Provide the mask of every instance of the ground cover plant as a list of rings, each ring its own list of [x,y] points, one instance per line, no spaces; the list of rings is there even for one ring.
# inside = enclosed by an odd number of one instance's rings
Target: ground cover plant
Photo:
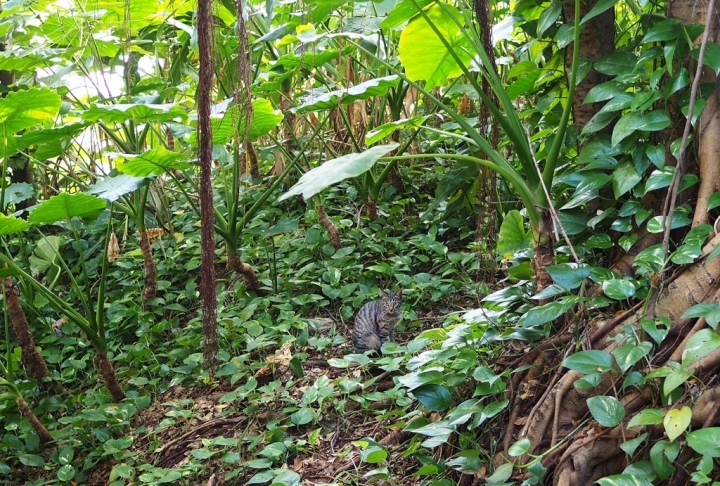
[[[651,2],[630,0],[475,2],[414,0],[277,2],[13,0],[0,5],[0,291],[4,338],[0,362],[0,484],[180,485],[350,485],[719,484],[720,259],[717,88],[720,58],[718,13],[713,2]],[[352,344],[353,315],[385,290],[402,294],[402,319],[380,352],[357,353]]]

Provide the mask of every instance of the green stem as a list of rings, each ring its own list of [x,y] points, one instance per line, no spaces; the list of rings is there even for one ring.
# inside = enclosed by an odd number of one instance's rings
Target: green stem
[[[545,167],[542,174],[542,179],[545,186],[549,191],[552,185],[552,181],[554,177],[560,151],[563,145],[569,119],[572,110],[577,74],[579,59],[580,34],[581,30],[580,21],[580,0],[575,0],[574,32],[573,53],[570,78],[568,82],[568,93],[566,105],[562,113],[557,134],[548,154]],[[539,205],[545,208],[549,207],[549,202],[542,188],[538,188],[536,196]]]

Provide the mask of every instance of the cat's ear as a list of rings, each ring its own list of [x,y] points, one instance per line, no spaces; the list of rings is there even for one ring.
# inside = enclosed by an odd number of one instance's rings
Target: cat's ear
[[[382,290],[382,294],[383,298],[389,298],[393,296],[393,294],[390,290],[384,289],[386,290]]]
[[[399,288],[394,294],[395,297],[400,298],[402,297],[403,288]]]

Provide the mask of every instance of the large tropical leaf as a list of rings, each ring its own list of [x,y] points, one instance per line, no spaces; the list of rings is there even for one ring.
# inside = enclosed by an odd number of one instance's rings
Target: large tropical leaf
[[[135,191],[145,181],[145,177],[137,177],[126,174],[120,174],[113,177],[108,177],[89,187],[87,192],[91,194],[95,194],[102,198],[112,202],[124,195]]]
[[[398,147],[398,144],[376,146],[358,154],[350,154],[327,161],[320,166],[305,173],[293,187],[279,198],[280,202],[292,196],[302,194],[304,199],[308,199],[329,186],[346,179],[359,176],[369,170],[384,155]]]
[[[65,193],[61,193],[45,201],[36,207],[30,214],[29,221],[34,224],[51,224],[61,221],[69,220],[74,217],[86,218],[98,216],[105,209],[106,205],[105,200],[86,194],[80,193],[73,194]]]
[[[162,147],[151,149],[139,155],[131,154],[121,154],[116,158],[117,168],[122,173],[141,178],[147,177],[152,175],[156,176],[173,169],[183,170],[192,167],[192,164],[188,163],[186,155],[168,150]]]
[[[407,76],[412,80],[426,80],[425,88],[429,90],[445,82],[450,78],[459,77],[463,71],[449,52],[442,40],[424,17],[418,16],[409,22],[408,26],[402,31],[398,47],[401,61],[406,70]],[[468,40],[460,26],[464,23],[463,17],[456,8],[446,4],[441,5],[435,4],[426,11],[427,16],[432,24],[439,32],[452,49],[466,65],[470,63],[473,47]]]

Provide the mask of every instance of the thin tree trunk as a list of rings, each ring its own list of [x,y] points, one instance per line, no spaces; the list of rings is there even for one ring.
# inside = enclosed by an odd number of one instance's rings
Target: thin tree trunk
[[[5,296],[7,303],[7,307],[11,323],[20,347],[22,351],[22,363],[27,368],[28,374],[40,384],[44,388],[52,387],[56,393],[60,394],[66,391],[64,387],[52,379],[51,374],[43,358],[38,351],[35,345],[33,337],[29,329],[28,322],[20,301],[17,285],[11,278],[8,277],[3,280],[5,289]]]
[[[250,174],[251,178],[255,179],[259,179],[261,176],[259,169],[258,156],[257,152],[252,142],[246,141],[244,144],[247,160],[246,171]]]
[[[148,302],[152,299],[156,297],[157,291],[157,272],[156,267],[152,253],[151,245],[147,229],[139,230],[140,246],[144,262],[144,269],[145,275],[143,297],[143,303],[145,310],[149,310]]]
[[[95,355],[97,367],[104,380],[109,391],[115,402],[120,402],[125,399],[126,396],[119,382],[114,368],[108,357],[107,352],[96,351]]]
[[[317,208],[318,215],[320,220],[328,232],[330,239],[330,244],[336,249],[334,250],[339,250],[342,246],[339,232],[334,224],[329,218],[327,214],[323,205],[318,205]]]
[[[552,218],[549,210],[543,210],[540,215],[540,222],[538,232],[538,238],[535,244],[535,255],[532,261],[532,269],[535,276],[536,291],[540,291],[552,284],[552,278],[547,271],[547,267],[553,264],[554,258],[553,231],[553,227]]]
[[[574,47],[570,46],[566,49],[565,55],[566,71],[569,75],[572,62],[573,48],[578,48],[580,58],[594,61],[605,55],[615,51],[615,42],[614,8],[610,8],[589,20],[582,30],[579,45]],[[581,131],[590,120],[602,107],[604,103],[597,103],[583,104],[589,90],[606,80],[606,76],[591,68],[587,75],[577,84],[573,101],[573,118],[575,126]],[[575,2],[563,2],[562,6],[564,19],[566,23],[572,24],[575,16]],[[599,0],[591,0],[581,3],[581,16],[585,15],[597,4]],[[611,134],[612,124],[603,131]]]
[[[228,252],[228,266],[238,275],[242,275],[244,283],[248,290],[257,291],[260,286],[258,278],[253,268],[249,264],[242,262],[239,256],[236,252]]]
[[[695,126],[695,134],[700,178],[700,182],[697,188],[697,199],[693,216],[693,227],[703,224],[708,223],[708,206],[709,198],[715,191],[720,190],[720,165],[718,161],[720,154],[720,94],[716,88],[706,101],[706,105]],[[667,17],[680,20],[685,25],[697,23],[704,24],[706,20],[709,4],[709,0],[670,0],[667,5]],[[709,31],[709,43],[717,43],[720,39],[720,18],[717,12],[712,17],[713,21],[707,27]],[[717,77],[713,69],[704,66],[700,82],[704,84],[713,84],[717,82]],[[696,71],[696,64],[692,61],[687,69],[693,78]],[[689,172],[688,162],[692,159],[685,163],[685,173]],[[688,150],[687,155],[692,154],[692,150]],[[695,42],[700,43],[701,36]]]
[[[211,99],[214,70],[214,63],[212,50],[213,40],[212,15],[212,0],[198,0],[197,21],[199,56],[198,116],[199,155],[201,170],[200,183],[201,225],[201,267],[202,277],[200,289],[203,314],[203,352],[205,365],[213,376],[218,348],[216,305],[216,278],[214,261],[215,251],[214,227],[215,219],[211,178],[212,166],[212,150]],[[238,13],[242,18],[242,10]]]
[[[23,417],[27,419],[40,438],[42,443],[44,444],[54,441],[53,437],[47,429],[39,420],[22,396],[18,396],[16,400],[19,409]]]

